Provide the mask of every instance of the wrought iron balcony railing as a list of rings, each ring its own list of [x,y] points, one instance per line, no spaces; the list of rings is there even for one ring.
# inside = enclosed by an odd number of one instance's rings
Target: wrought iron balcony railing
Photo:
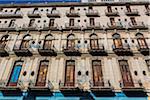
[[[44,24],[43,27],[40,28],[43,30],[57,30],[58,29],[58,25],[59,24],[55,23],[52,25],[48,24]]]
[[[103,29],[100,23],[98,22],[97,22],[93,24],[87,23],[86,25],[86,29]]]
[[[41,15],[40,11],[36,11],[32,12],[34,11],[29,11],[27,14],[29,18],[40,18],[41,16]]]
[[[8,31],[18,30],[19,28],[17,24],[11,25],[9,27],[9,24],[0,24],[0,31],[6,31],[10,30]]]
[[[125,29],[125,27],[124,27],[122,22],[115,22],[114,24],[113,22],[113,26],[111,23],[107,23],[107,27],[108,25],[107,29]]]
[[[80,56],[81,55],[81,51],[80,48],[73,46],[75,47],[64,46],[63,49],[64,54],[68,56]]]
[[[144,22],[137,22],[134,24],[130,22],[129,23],[129,28],[132,29],[148,29],[148,25],[144,24]]]
[[[13,12],[0,12],[0,18],[22,18],[23,17],[23,13],[20,11],[19,11],[15,13]]]
[[[125,14],[128,16],[138,16],[139,14],[138,10],[136,9],[131,9],[131,11],[125,10]]]
[[[78,23],[74,23],[72,26],[70,23],[66,23],[65,25],[65,29],[69,29],[70,31],[70,29],[77,30],[81,29],[80,25]]]
[[[67,17],[79,17],[80,16],[78,11],[74,10],[75,11],[67,11],[66,14]]]
[[[37,26],[38,25],[34,23],[34,24],[31,25],[27,24],[23,24],[21,28],[21,30],[36,30],[41,29]]]
[[[47,17],[52,18],[59,18],[60,16],[60,12],[57,10],[53,10],[55,11],[49,11],[46,13]]]
[[[86,16],[89,17],[99,17],[100,16],[97,10],[90,9],[86,12]]]
[[[106,8],[105,12],[106,16],[119,16],[119,12],[117,10],[113,9],[112,10],[110,13]]]

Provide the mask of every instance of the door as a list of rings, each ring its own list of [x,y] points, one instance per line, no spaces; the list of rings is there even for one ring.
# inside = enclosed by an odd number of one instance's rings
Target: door
[[[128,64],[126,60],[120,60],[119,63],[120,68],[123,81],[124,87],[134,87],[134,86],[131,74],[129,68]]]
[[[22,67],[22,62],[17,62],[14,67],[11,73],[9,80],[8,86],[17,86],[17,84],[20,74]]]
[[[42,61],[40,64],[40,65],[37,78],[36,85],[37,86],[45,86],[46,84],[46,79],[48,68],[48,63],[50,62],[46,61]]]
[[[71,61],[66,61],[65,75],[65,84],[63,85],[68,86],[74,86],[75,84],[75,61],[73,60],[69,60]]]
[[[104,86],[103,77],[102,69],[101,62],[100,60],[94,60],[93,62],[92,60],[92,64],[93,78],[93,82],[94,84],[92,85],[97,86]]]

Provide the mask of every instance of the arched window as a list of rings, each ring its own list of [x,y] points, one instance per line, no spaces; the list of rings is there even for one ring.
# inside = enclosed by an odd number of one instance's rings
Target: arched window
[[[93,49],[98,49],[99,47],[98,38],[96,34],[92,34],[90,37],[90,48]]]
[[[138,44],[140,48],[147,48],[147,45],[144,37],[143,34],[139,33],[136,34]]]
[[[75,47],[75,39],[74,34],[70,34],[69,36],[68,34],[67,41],[67,49],[74,49]]]
[[[44,45],[43,44],[43,49],[51,49],[53,45],[52,44],[53,36],[49,34],[50,35],[45,36]]]
[[[0,43],[0,48],[4,49],[7,43],[9,35],[5,35],[1,38]]]
[[[27,34],[29,35],[26,35],[24,36],[21,44],[21,48],[29,48],[29,42],[31,39],[31,35]]]
[[[17,86],[17,82],[18,82],[21,70],[22,69],[23,61],[16,61],[12,70],[11,73],[8,84],[8,86]]]
[[[118,33],[114,33],[116,34],[113,34],[112,38],[113,36],[113,40],[115,48],[122,48],[122,42],[119,34]]]
[[[45,86],[46,84],[46,79],[48,68],[49,61],[48,60],[44,60],[40,62],[40,64],[39,68],[36,82],[36,86]]]

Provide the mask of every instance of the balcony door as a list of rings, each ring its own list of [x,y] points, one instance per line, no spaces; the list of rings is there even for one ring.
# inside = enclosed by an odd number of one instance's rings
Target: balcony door
[[[140,48],[148,48],[146,41],[143,35],[144,34],[138,33],[136,35],[138,44]]]
[[[75,48],[75,39],[73,34],[72,34],[68,36],[67,39],[67,47],[66,45],[67,49],[74,50]]]
[[[46,49],[47,50],[52,48],[52,42],[53,38],[52,35],[47,35],[45,38],[44,42],[43,49]]]
[[[111,6],[107,6],[107,8],[108,12],[112,12],[112,10]]]
[[[0,49],[4,49],[6,46],[8,39],[9,35],[5,35],[1,38],[0,43]]]
[[[50,19],[49,26],[51,26],[49,27],[54,26],[54,20],[56,19]]]
[[[33,27],[34,23],[35,23],[35,19],[31,19],[29,23],[29,27]]]
[[[95,26],[95,22],[94,18],[90,18],[90,26]]]
[[[69,22],[69,26],[74,26],[74,19],[70,19]]]
[[[70,13],[74,13],[75,12],[74,7],[71,7],[70,9]]]
[[[123,46],[122,47],[122,42],[119,34],[115,33],[113,36],[113,40],[115,48],[122,48]]]
[[[74,86],[75,84],[75,61],[73,60],[70,60],[66,61],[65,75],[65,84],[63,85],[68,86]]]
[[[103,76],[102,69],[101,61],[99,60],[93,60],[92,63],[93,79],[93,85],[96,86],[104,86]]]
[[[40,64],[37,77],[36,86],[45,86],[46,84],[46,79],[48,68],[49,61],[41,61]]]
[[[99,47],[98,38],[96,34],[94,34],[90,36],[90,48],[94,50],[96,49],[96,51]]]
[[[127,12],[131,12],[131,9],[129,5],[126,6]]]
[[[137,25],[137,23],[134,17],[129,18],[131,19],[132,26],[133,25]]]
[[[119,60],[119,64],[121,73],[124,86],[125,87],[134,87],[134,86],[131,74],[128,64],[127,60]]]
[[[14,27],[15,25],[15,19],[11,20],[8,27]]]
[[[112,26],[116,26],[115,19],[114,18],[110,18],[111,27]]]
[[[18,81],[22,67],[23,63],[22,61],[18,61],[16,62],[15,63],[15,64],[13,68],[10,76],[9,81],[7,85],[10,86],[17,86]]]

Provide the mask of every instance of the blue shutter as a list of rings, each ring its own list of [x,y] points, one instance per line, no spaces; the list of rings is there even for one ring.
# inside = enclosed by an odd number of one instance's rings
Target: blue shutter
[[[20,66],[15,66],[15,67],[12,74],[10,81],[11,82],[17,82],[21,71],[21,67],[23,66],[18,65]]]

